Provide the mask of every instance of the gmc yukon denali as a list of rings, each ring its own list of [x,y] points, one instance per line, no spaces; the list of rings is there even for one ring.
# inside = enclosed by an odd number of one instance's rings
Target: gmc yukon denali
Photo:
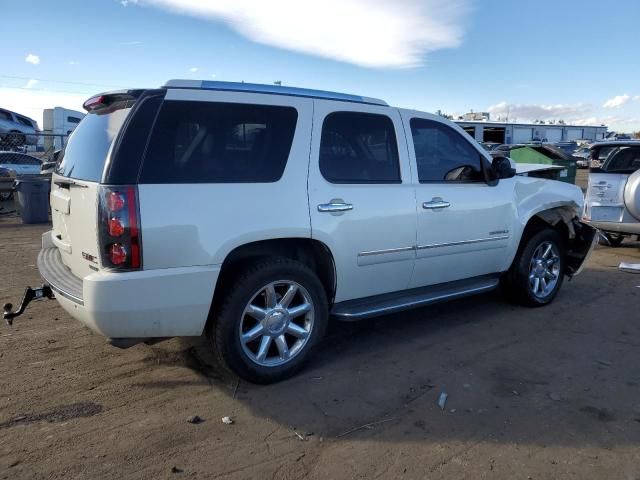
[[[85,102],[86,115],[71,136],[52,178],[51,203],[53,229],[44,235],[37,264],[45,285],[27,292],[19,309],[5,305],[5,319],[12,320],[32,298],[54,297],[67,312],[114,345],[124,347],[169,337],[205,335],[222,364],[246,380],[263,383],[278,381],[297,372],[321,341],[330,317],[350,322],[501,288],[510,299],[528,307],[546,306],[556,297],[564,278],[578,275],[597,238],[595,229],[578,221],[584,204],[580,188],[556,181],[515,175],[514,164],[505,156],[493,159],[459,127],[440,116],[392,107],[380,100],[353,95],[288,87],[174,79],[160,89],[115,91],[98,95]]]

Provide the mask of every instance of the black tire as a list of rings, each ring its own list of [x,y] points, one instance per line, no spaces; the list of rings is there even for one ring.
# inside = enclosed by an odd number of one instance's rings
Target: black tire
[[[13,192],[1,192],[0,195],[0,201],[10,201],[13,196]]]
[[[566,249],[565,242],[560,234],[556,230],[545,228],[523,238],[515,258],[509,270],[502,279],[502,288],[509,300],[528,307],[538,307],[547,305],[553,301],[562,285],[566,266]],[[557,256],[557,277],[554,286],[547,291],[535,293],[533,283],[536,279],[530,280],[530,275],[538,276],[538,271],[531,272],[535,267],[534,254],[544,245],[552,244],[554,251]],[[551,268],[556,269],[555,262]],[[540,279],[537,288],[540,288]],[[546,276],[544,282],[548,281]]]
[[[271,258],[259,262],[245,269],[215,295],[222,294],[222,299],[216,302],[216,307],[208,329],[208,336],[218,362],[243,379],[253,383],[268,384],[283,380],[293,375],[301,369],[312,354],[315,348],[324,336],[328,321],[328,303],[326,293],[322,284],[314,272],[302,263],[286,258]],[[305,342],[289,360],[283,360],[284,364],[269,366],[259,365],[247,352],[248,346],[241,341],[240,336],[244,323],[249,316],[244,314],[246,308],[256,297],[267,285],[284,281],[294,283],[302,287],[301,291],[311,299],[312,326]],[[277,347],[274,340],[269,348]],[[278,303],[283,299],[280,295]],[[255,320],[257,324],[263,323]]]
[[[613,247],[615,248],[620,246],[624,240],[624,235],[608,233],[601,233],[605,238],[600,237],[599,242],[600,245]]]

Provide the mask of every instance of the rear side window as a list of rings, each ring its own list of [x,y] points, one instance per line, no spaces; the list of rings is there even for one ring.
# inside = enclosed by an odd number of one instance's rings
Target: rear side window
[[[11,116],[8,112],[0,110],[0,120],[12,121],[12,117]]]
[[[393,123],[391,119],[384,115],[354,112],[335,112],[330,114],[325,118],[322,129],[319,164],[321,173],[325,179],[332,183],[401,183],[397,142]]]
[[[639,169],[640,169],[640,148],[622,148],[610,157],[607,163],[603,166],[602,170],[606,172],[615,173],[632,173]]]
[[[259,183],[276,182],[281,178],[289,156],[297,122],[297,110],[291,107],[224,103],[176,101],[166,101],[162,107],[152,134],[140,179],[140,183],[241,183],[254,182]]]
[[[70,137],[63,153],[62,161],[56,171],[60,175],[76,179],[97,182],[101,181],[105,163],[110,147],[125,121],[131,109],[134,101],[125,101],[115,103],[105,110],[100,110],[87,114],[78,125]]]
[[[23,125],[34,128],[33,127],[33,122],[29,119],[25,117],[20,116],[16,116],[18,123],[20,123]]]
[[[481,155],[463,136],[451,128],[439,122],[417,118],[413,118],[410,123],[415,151],[419,179],[420,183],[433,182],[485,182],[481,164]]]

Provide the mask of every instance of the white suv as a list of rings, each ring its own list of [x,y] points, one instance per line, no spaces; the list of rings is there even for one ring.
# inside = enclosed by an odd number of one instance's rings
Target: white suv
[[[508,158],[492,158],[458,126],[439,116],[391,107],[382,101],[353,95],[264,85],[175,80],[156,90],[119,91],[96,96],[84,103],[88,113],[73,133],[52,181],[51,204],[54,229],[45,234],[37,265],[47,285],[30,296],[53,296],[73,316],[120,348],[165,337],[207,335],[222,362],[241,377],[261,384],[276,381],[296,372],[322,338],[330,315],[343,320],[358,320],[504,287],[511,298],[531,307],[548,304],[556,296],[565,275],[577,275],[594,242],[596,230],[577,221],[584,201],[578,187],[554,181],[517,176]]]

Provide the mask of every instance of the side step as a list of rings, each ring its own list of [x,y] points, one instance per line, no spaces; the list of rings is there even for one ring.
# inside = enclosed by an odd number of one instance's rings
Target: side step
[[[494,290],[499,284],[499,275],[488,275],[478,277],[408,290],[341,302],[334,304],[331,314],[341,321],[357,321],[377,316],[391,314],[410,309],[473,295]]]

